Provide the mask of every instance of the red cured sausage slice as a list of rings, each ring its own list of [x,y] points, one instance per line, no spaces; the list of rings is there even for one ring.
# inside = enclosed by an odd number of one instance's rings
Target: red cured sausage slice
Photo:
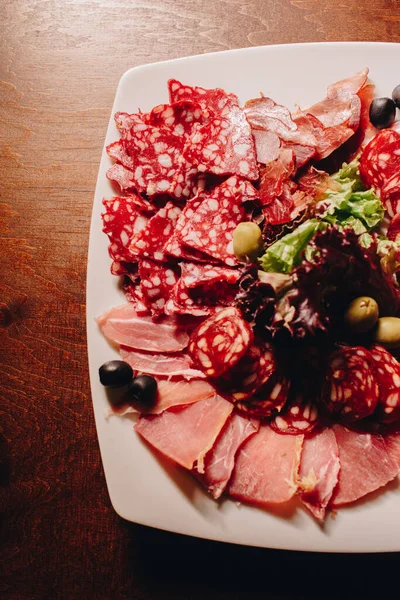
[[[390,217],[394,217],[396,215],[400,213],[400,167],[399,171],[395,174],[383,184],[381,191],[381,199]]]
[[[377,382],[371,368],[373,358],[368,350],[362,347],[341,347],[331,354],[323,388],[322,398],[329,412],[334,415],[339,416],[345,421],[356,421],[367,417],[373,413],[377,406],[379,397],[379,390]]]
[[[371,187],[380,188],[383,182],[381,169],[386,170],[389,160],[386,156],[386,148],[399,140],[400,134],[393,130],[385,129],[377,134],[367,145],[363,151],[360,160],[360,165],[359,169],[361,178],[364,184],[367,188]]]
[[[394,216],[389,225],[388,230],[386,236],[387,234],[388,239],[392,241],[396,241],[397,240],[400,233],[400,213]]]
[[[289,381],[283,376],[279,370],[272,370],[269,375],[264,384],[252,398],[238,403],[237,408],[241,411],[249,415],[260,418],[270,417],[280,412],[285,405],[288,397],[289,389]]]
[[[103,226],[103,232],[107,234],[110,240],[109,253],[113,260],[119,262],[134,262],[136,254],[130,250],[130,244],[143,229],[146,225],[148,221],[148,217],[141,212],[138,206],[141,208],[143,200],[133,194],[125,197],[115,197],[109,200],[103,198],[103,204],[106,211],[102,214]]]
[[[157,316],[164,313],[164,307],[170,296],[173,288],[176,284],[179,277],[174,269],[169,266],[144,259],[139,262],[140,289],[142,293],[144,302],[153,315]]]
[[[240,311],[234,307],[229,307],[222,310],[202,323],[192,334],[189,341],[188,352],[196,366],[202,370],[208,377],[217,377],[236,364],[247,351],[253,340],[253,333],[249,324],[243,319]]]
[[[172,202],[168,202],[165,206],[158,211],[148,222],[146,226],[134,239],[130,247],[130,251],[135,255],[140,257],[149,258],[160,262],[168,260],[162,249],[172,234],[176,225],[181,209],[173,204]]]
[[[232,370],[225,373],[219,382],[220,387],[229,397],[233,402],[237,402],[245,400],[253,396],[259,389],[269,378],[274,370],[275,364],[273,353],[271,346],[266,344],[265,346],[255,342],[241,360],[235,366]]]
[[[287,407],[284,412],[276,416],[270,423],[271,427],[277,432],[283,434],[295,435],[302,434],[308,434],[312,432],[318,423],[318,410],[315,404],[309,401],[301,394],[297,394]]]
[[[386,423],[394,422],[400,418],[400,364],[387,350],[377,344],[370,348],[370,352],[373,359],[372,366],[374,370],[375,377],[379,387],[379,399],[377,413],[379,420]]]
[[[149,120],[152,125],[159,128],[169,129],[175,135],[182,136],[191,134],[196,123],[201,123],[204,119],[204,113],[199,103],[185,100],[171,104],[164,104],[154,107],[149,115]]]
[[[199,128],[192,136],[184,151],[184,158],[191,164],[196,165],[200,172],[208,172],[220,175],[238,175],[251,180],[257,180],[259,175],[256,157],[255,146],[250,127],[243,111],[238,105],[230,100],[227,100],[222,111]]]
[[[188,100],[198,103],[204,111],[211,111],[218,114],[224,107],[227,101],[229,100],[234,103],[238,104],[237,96],[233,94],[228,94],[225,90],[217,88],[215,89],[206,89],[196,86],[187,86],[174,79],[170,79],[168,82],[168,88],[171,103]]]
[[[235,266],[237,262],[233,252],[233,232],[237,225],[246,219],[245,210],[243,204],[244,200],[256,198],[257,192],[250,183],[234,176],[215,188],[203,201],[191,219],[178,234],[178,238],[181,244],[202,252],[230,266]]]

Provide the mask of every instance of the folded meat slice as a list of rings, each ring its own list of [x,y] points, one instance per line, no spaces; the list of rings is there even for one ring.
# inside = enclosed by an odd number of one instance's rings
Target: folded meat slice
[[[153,352],[179,352],[187,346],[188,340],[188,336],[186,332],[178,327],[177,321],[172,317],[167,317],[155,322],[148,316],[139,316],[132,305],[129,303],[111,309],[96,319],[97,322],[104,336],[117,344],[127,346],[131,348]]]
[[[142,352],[127,348],[121,347],[120,352],[121,358],[125,361],[129,363],[133,370],[141,373],[169,377],[182,377],[187,380],[199,378],[205,378],[204,373],[192,367],[190,358],[184,354],[172,354],[150,353]]]
[[[245,418],[235,413],[229,419],[224,428],[221,432],[215,444],[205,459],[205,469],[204,474],[201,478],[202,482],[214,499],[218,499],[224,491],[230,479],[235,463],[235,457],[240,447],[249,437],[257,432],[259,428],[259,421],[255,419],[251,419]]]
[[[315,518],[323,520],[325,516],[326,508],[332,496],[335,487],[338,481],[338,477],[340,468],[339,453],[335,435],[332,429],[325,428],[321,432],[315,433],[311,436],[304,439],[299,472],[299,487],[301,491],[301,499],[304,505],[308,508]]]
[[[303,436],[282,435],[274,432],[267,424],[263,424],[257,433],[252,436],[241,448],[237,456],[234,470],[228,489],[230,495],[240,500],[261,505],[273,503],[282,503],[291,499],[297,490],[297,477],[303,440]]]
[[[378,434],[362,433],[356,432],[336,424],[333,428],[338,446],[340,463],[341,467],[337,486],[332,497],[331,506],[336,507],[355,501],[385,485],[397,476],[399,469],[398,464],[391,454],[382,436]]]
[[[213,446],[219,434],[232,411],[233,405],[219,396],[215,395],[199,401],[187,407],[168,410],[157,416],[142,416],[136,425],[135,430],[151,445],[167,457],[187,469],[192,469],[195,464],[199,473],[204,473],[204,457]]]

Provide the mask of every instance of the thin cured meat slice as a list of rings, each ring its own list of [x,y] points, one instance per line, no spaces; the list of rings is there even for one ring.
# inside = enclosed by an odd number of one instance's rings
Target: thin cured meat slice
[[[143,230],[148,221],[148,217],[138,208],[138,203],[140,206],[140,199],[133,194],[123,197],[115,197],[108,200],[103,198],[103,204],[106,211],[102,214],[103,226],[103,232],[107,234],[110,240],[109,253],[113,260],[119,262],[135,262],[136,254],[130,250],[130,244],[136,237],[139,232]]]
[[[382,487],[395,478],[399,470],[399,466],[390,453],[383,437],[379,434],[363,433],[356,432],[339,425],[334,425],[333,429],[339,450],[340,469],[338,483],[335,489],[330,506],[336,507],[353,502]]]
[[[129,169],[120,164],[117,163],[110,167],[107,171],[106,175],[109,180],[118,184],[118,185],[122,191],[133,191],[136,187],[140,191],[137,187],[136,182],[133,176],[133,172]]]
[[[151,445],[171,460],[187,469],[192,469],[195,464],[199,473],[204,473],[204,458],[215,442],[232,411],[232,405],[224,399],[217,396],[212,396],[183,408],[170,409],[157,416],[142,416],[136,425],[135,430]]]
[[[278,156],[281,143],[277,134],[270,131],[258,129],[253,129],[252,131],[255,143],[257,161],[265,165],[275,160]]]
[[[316,155],[317,151],[315,147],[300,145],[301,144],[285,143],[282,146],[292,151],[295,159],[296,171],[304,166]]]
[[[258,431],[259,427],[259,422],[254,419],[247,419],[235,413],[230,416],[224,427],[212,448],[205,458],[204,473],[201,477],[202,482],[214,499],[219,499],[226,487],[232,474],[235,464],[235,457],[240,447],[247,439]]]
[[[338,481],[340,468],[339,453],[335,435],[332,429],[324,428],[323,430],[305,438],[303,444],[299,473],[299,488],[301,491],[301,500],[316,519],[323,520],[325,517],[326,510]]]
[[[215,396],[215,390],[206,381],[197,379],[190,381],[171,381],[163,379],[158,379],[157,384],[157,393],[155,401],[150,405],[138,401],[134,403],[131,399],[129,403],[114,404],[106,414],[106,417],[114,415],[121,417],[130,414],[158,415],[169,409],[177,407],[188,406],[195,403]]]
[[[106,150],[109,157],[113,159],[118,163],[122,165],[131,171],[133,170],[133,161],[127,152],[125,147],[122,141],[119,140],[107,146]]]
[[[144,259],[139,261],[140,286],[144,302],[153,315],[158,316],[164,313],[165,304],[170,297],[171,293],[179,278],[177,270],[170,266]]]
[[[384,436],[385,443],[390,455],[395,462],[396,462],[400,471],[400,432],[396,432]]]
[[[293,151],[287,148],[281,148],[276,160],[268,164],[266,168],[261,173],[259,196],[259,201],[262,206],[269,205],[275,201],[277,197],[281,196],[284,191],[284,185],[295,172],[295,161]]]
[[[288,403],[284,410],[271,421],[271,426],[276,432],[289,435],[310,434],[316,427],[318,423],[318,410],[316,405],[304,393],[297,393]]]
[[[235,266],[237,262],[233,252],[233,232],[238,224],[246,219],[245,210],[243,204],[244,200],[256,198],[257,193],[251,184],[234,176],[215,188],[202,202],[191,219],[179,233],[178,238],[181,244],[202,252],[230,266]]]
[[[365,418],[372,414],[377,407],[379,396],[379,388],[374,374],[371,368],[373,361],[370,351],[358,345],[357,347],[339,347],[329,358],[322,394],[322,400],[330,413],[348,422],[355,421]]]
[[[372,357],[372,367],[379,389],[379,398],[377,410],[377,416],[380,421],[386,423],[394,422],[400,418],[400,364],[386,349],[379,345],[375,345],[370,348],[370,353]]]
[[[394,217],[396,215],[400,213],[400,169],[399,172],[395,174],[389,179],[385,182],[381,190],[381,200],[385,206],[388,213],[390,217]]]
[[[189,136],[192,134],[195,124],[200,123],[204,120],[204,113],[199,103],[185,100],[169,104],[164,104],[154,107],[149,115],[149,121],[153,126],[170,130],[174,135],[181,136],[185,135]]]
[[[238,410],[250,416],[261,418],[266,418],[280,413],[286,404],[288,398],[290,383],[282,374],[279,369],[271,372],[266,382],[257,392],[253,397],[243,401],[239,401],[236,406]]]
[[[243,444],[238,453],[232,477],[227,490],[231,496],[239,500],[260,505],[267,505],[271,503],[282,503],[290,500],[297,491],[297,477],[303,440],[303,436],[285,436],[275,433],[268,424],[260,425],[259,431]]]
[[[158,376],[173,377],[181,377],[187,380],[203,378],[206,377],[202,371],[193,368],[191,361],[187,355],[182,353],[176,355],[174,354],[149,353],[136,351],[130,348],[121,347],[120,352],[122,359],[130,364],[133,370],[139,372]]]
[[[165,317],[156,322],[150,317],[139,316],[136,311],[133,305],[128,303],[111,309],[96,319],[96,321],[105,337],[114,343],[136,349],[151,352],[178,352],[186,348],[189,338],[188,334],[184,330],[180,328],[176,320],[172,317]]]
[[[380,188],[383,182],[381,171],[381,167],[385,170],[390,160],[390,154],[388,158],[386,152],[386,148],[400,139],[400,134],[392,129],[385,129],[376,134],[365,147],[361,155],[359,169],[361,178],[364,184],[367,188],[371,187]]]
[[[389,224],[388,230],[386,235],[388,239],[392,241],[396,241],[399,239],[400,229],[400,212],[393,217],[393,218]]]
[[[400,172],[400,134],[397,132],[392,132],[396,134],[396,139],[390,143],[385,145],[383,150],[377,154],[377,164],[376,166],[380,173],[380,178],[384,185],[388,180],[392,179],[395,175],[399,176]]]
[[[185,85],[175,79],[170,79],[168,82],[168,86],[170,101],[172,103],[186,100],[198,103],[204,111],[210,111],[213,113],[220,113],[228,100],[234,103],[238,104],[237,96],[228,93],[224,90],[219,88],[211,89],[205,89],[201,87]]]
[[[136,312],[138,316],[148,316],[152,314],[145,303],[143,294],[141,289],[137,282],[132,281],[127,277],[123,285],[123,289],[126,298],[128,302],[132,303]]]
[[[202,370],[209,377],[217,377],[231,368],[245,355],[253,340],[253,331],[249,324],[244,320],[240,311],[234,307],[229,307],[222,310],[202,323],[191,335],[188,346],[188,351],[195,366]]]
[[[176,206],[170,201],[165,206],[158,211],[148,222],[146,226],[134,240],[130,247],[130,251],[139,257],[148,258],[161,262],[167,262],[167,258],[165,254],[162,250],[166,243],[169,239],[173,232],[181,211],[180,207]]]
[[[228,99],[220,113],[211,118],[207,123],[198,127],[183,151],[183,156],[189,164],[195,165],[200,172],[213,173],[217,175],[237,175],[252,180],[257,180],[259,175],[254,142],[249,125],[242,109],[234,102]]]
[[[353,96],[354,94],[358,94],[367,82],[368,78],[369,69],[367,67],[361,71],[349,77],[334,83],[328,86],[327,91],[327,98],[345,98]]]

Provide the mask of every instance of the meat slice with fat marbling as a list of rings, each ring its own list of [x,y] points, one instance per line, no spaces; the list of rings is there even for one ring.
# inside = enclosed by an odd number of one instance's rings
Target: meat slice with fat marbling
[[[299,488],[302,490],[301,497],[302,502],[317,519],[323,520],[325,516],[326,508],[331,498],[336,485],[337,485],[340,468],[339,453],[335,435],[332,429],[326,428],[321,431],[316,433],[311,436],[304,439],[299,472]]]
[[[171,377],[182,377],[187,380],[200,378],[204,379],[206,375],[201,371],[193,368],[189,357],[183,353],[179,354],[166,354],[142,352],[127,348],[120,348],[121,357],[124,361],[128,362],[134,371],[158,376]]]
[[[213,446],[219,434],[232,411],[233,407],[231,403],[216,395],[199,401],[189,406],[168,410],[157,416],[142,416],[136,425],[135,430],[151,445],[167,457],[183,467],[191,470],[196,463],[199,473],[204,473],[204,457]]]
[[[242,501],[262,505],[267,505],[271,503],[282,503],[291,499],[297,490],[297,477],[303,440],[303,436],[287,436],[276,433],[267,424],[263,424],[257,433],[252,436],[241,448],[237,456],[234,470],[228,489],[230,495]]]
[[[398,474],[399,468],[397,462],[392,456],[383,437],[378,434],[360,433],[336,424],[333,428],[338,446],[341,469],[340,468],[338,483],[332,498],[331,506],[335,507],[351,503],[384,486]]]
[[[120,345],[128,346],[130,348],[152,352],[178,352],[184,349],[187,345],[189,339],[187,334],[184,330],[179,328],[178,324],[174,317],[166,317],[156,322],[153,321],[151,317],[139,316],[132,304],[128,303],[111,309],[100,316],[96,320],[104,336],[110,340]]]
[[[205,470],[204,475],[200,477],[202,482],[214,499],[218,499],[224,491],[228,483],[235,465],[235,457],[240,447],[247,439],[258,431],[259,427],[259,421],[255,419],[247,419],[235,413],[229,419],[210,452],[207,455],[205,461]]]

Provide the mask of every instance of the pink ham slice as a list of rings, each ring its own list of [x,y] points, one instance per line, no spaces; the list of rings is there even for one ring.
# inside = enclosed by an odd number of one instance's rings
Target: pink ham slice
[[[398,474],[399,467],[389,451],[383,437],[379,434],[359,433],[336,424],[333,428],[338,446],[341,466],[338,483],[332,498],[331,506],[336,507],[353,502],[385,485]]]
[[[391,456],[396,463],[400,470],[400,434],[399,432],[387,435],[384,437],[387,448]]]
[[[151,445],[167,457],[183,467],[191,470],[196,463],[199,473],[204,473],[204,457],[213,446],[220,432],[232,411],[233,405],[219,396],[211,396],[187,407],[168,410],[157,416],[142,416],[134,429]]]
[[[106,417],[113,415],[124,416],[128,414],[137,413],[157,415],[162,413],[170,408],[193,404],[199,401],[215,396],[215,391],[210,384],[203,380],[181,381],[174,382],[166,380],[158,380],[158,391],[156,401],[152,406],[147,407],[142,403],[138,402],[130,404],[126,404],[111,406],[109,411],[106,412]]]
[[[331,429],[325,428],[324,430],[304,439],[299,472],[299,487],[302,491],[301,495],[301,499],[304,504],[317,519],[323,520],[325,516],[326,508],[332,496],[335,487],[338,481],[338,477],[340,468],[339,453],[335,435]]]
[[[198,378],[205,378],[205,375],[199,370],[195,369],[191,366],[191,362],[188,356],[184,354],[174,355],[176,354],[155,354],[136,351],[129,348],[120,348],[121,358],[130,364],[134,371],[153,375],[169,377],[182,377],[187,380]]]
[[[188,336],[186,332],[178,328],[176,320],[172,317],[167,317],[157,322],[153,322],[152,317],[139,316],[132,304],[126,304],[113,308],[97,318],[96,320],[104,336],[115,343],[137,349],[152,352],[178,352],[182,350],[187,346],[188,340]]]
[[[237,414],[233,414],[225,426],[212,449],[208,454],[205,460],[205,470],[204,474],[201,478],[203,483],[215,500],[218,499],[224,491],[231,476],[235,463],[235,457],[240,447],[247,439],[258,431],[259,427],[259,421],[254,419],[247,419]]]
[[[260,426],[259,432],[254,435],[242,446],[236,459],[236,463],[228,489],[230,495],[242,501],[262,505],[267,505],[271,503],[282,503],[291,499],[297,490],[297,476],[303,440],[303,436],[293,436],[277,434],[266,424]]]

